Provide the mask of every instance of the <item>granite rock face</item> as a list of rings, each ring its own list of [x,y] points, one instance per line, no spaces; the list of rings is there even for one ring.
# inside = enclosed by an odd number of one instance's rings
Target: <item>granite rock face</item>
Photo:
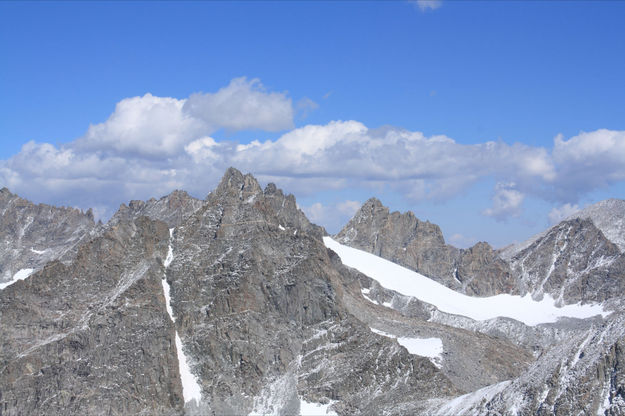
[[[122,204],[118,210],[108,222],[106,226],[111,226],[122,221],[127,221],[142,216],[144,216],[165,222],[170,227],[174,227],[183,223],[188,217],[202,206],[202,201],[192,197],[184,191],[178,190],[157,200],[153,198],[147,201],[133,200],[128,205]]]
[[[71,208],[60,208],[43,204],[34,204],[10,192],[6,187],[0,190],[0,283],[10,281],[17,272],[22,269],[30,269],[39,270],[48,262],[56,259],[69,260],[75,255],[75,248],[83,241],[89,238],[96,227],[91,209],[85,213],[79,210]]]
[[[228,168],[219,186],[202,201],[178,190],[165,197],[123,205],[107,224],[96,225],[88,212],[30,204],[4,189],[0,195],[0,232],[7,248],[0,252],[0,270],[35,268],[33,275],[0,289],[0,416],[30,414],[63,415],[146,415],[299,414],[301,400],[329,405],[338,415],[473,414],[569,414],[580,409],[582,413],[621,414],[625,411],[623,366],[625,330],[622,296],[623,259],[618,247],[590,220],[570,220],[550,229],[506,261],[485,242],[463,251],[446,244],[439,227],[408,214],[391,213],[375,199],[368,201],[338,236],[341,242],[366,250],[420,272],[470,296],[529,292],[538,297],[545,292],[566,302],[610,300],[612,314],[584,320],[571,319],[531,327],[506,317],[480,321],[441,312],[431,305],[381,287],[376,281],[342,264],[338,255],[323,244],[324,229],[309,222],[292,197],[270,184],[263,189],[253,176]],[[408,350],[405,340],[437,339],[441,354],[424,356]],[[186,362],[201,391],[200,404],[185,400],[189,379],[182,376]],[[26,263],[30,254],[45,248],[54,254],[36,263]]]
[[[561,222],[512,258],[509,262],[518,276],[525,291],[537,298],[547,294],[565,304],[599,302],[622,295],[625,290],[625,256],[614,243],[607,239],[591,220],[575,218]]]
[[[183,400],[174,341],[174,327],[166,311],[161,283],[163,272],[162,260],[166,254],[168,231],[166,224],[142,217],[133,222],[119,223],[101,236],[81,246],[74,260],[68,266],[56,260],[48,264],[39,272],[0,291],[0,406],[3,415],[44,414],[172,414],[182,414]]]
[[[516,279],[512,275],[510,268],[487,243],[479,243],[465,251],[446,244],[442,232],[438,226],[427,221],[421,221],[410,211],[405,213],[391,212],[377,198],[371,198],[366,202],[349,222],[336,236],[336,240],[343,244],[369,252],[401,265],[440,282],[450,288],[470,295],[487,296],[503,293],[517,294],[519,290]]]
[[[330,259],[332,254],[322,243],[323,229],[310,223],[296,205],[294,199],[271,184],[263,190],[253,177],[230,168],[215,191],[202,202],[177,192],[158,201],[132,202],[82,242],[70,262],[51,261],[35,274],[0,291],[0,408],[3,415],[34,414],[249,414],[298,414],[301,398],[313,402],[331,403],[338,413],[399,414],[423,408],[424,401],[440,394],[455,395],[461,392],[428,358],[414,356],[392,339],[374,333],[344,306],[344,275],[350,272]],[[203,393],[200,406],[185,405],[175,335],[180,335],[182,351]],[[162,278],[169,282],[174,321],[168,316]]]
[[[375,413],[382,400],[432,397],[437,389],[455,391],[449,380],[425,359],[412,356],[391,340],[374,334],[346,310],[341,301],[342,291],[341,275],[335,268],[321,239],[323,230],[309,223],[290,197],[286,197],[271,184],[263,191],[254,178],[229,169],[217,189],[209,195],[204,206],[173,232],[173,260],[166,273],[172,289],[172,305],[179,333],[200,379],[207,414],[246,414],[252,411],[258,413],[297,414],[300,395],[316,401],[340,400],[339,408],[349,412],[355,409]],[[399,372],[406,381],[406,388],[393,391],[391,380],[371,384],[359,382],[354,374],[374,381],[376,374]],[[384,356],[375,364],[370,358]],[[414,392],[409,386],[421,386]]]

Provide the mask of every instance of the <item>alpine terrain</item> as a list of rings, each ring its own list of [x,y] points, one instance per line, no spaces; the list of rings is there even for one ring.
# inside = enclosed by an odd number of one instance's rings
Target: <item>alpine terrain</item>
[[[95,222],[92,210],[36,205],[2,188],[0,197],[0,416],[25,415],[437,415],[578,414],[625,415],[625,200],[611,199],[588,207],[521,244],[497,250],[484,241],[464,250],[447,244],[439,227],[410,213],[391,212],[376,198],[369,199],[339,233],[333,236],[308,220],[293,198],[270,183],[263,189],[255,178],[230,167],[217,187],[203,201],[178,190],[158,200],[133,201],[121,206],[107,223]]]

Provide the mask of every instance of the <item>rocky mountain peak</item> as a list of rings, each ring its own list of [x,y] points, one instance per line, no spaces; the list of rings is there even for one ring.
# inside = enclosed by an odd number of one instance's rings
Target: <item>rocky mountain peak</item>
[[[262,193],[262,189],[256,179],[249,173],[244,175],[240,171],[233,167],[227,169],[215,191],[210,194],[206,199],[220,200],[225,198],[231,200],[246,200],[252,198]]]
[[[580,302],[599,302],[618,296],[625,291],[625,255],[620,252],[618,247],[605,237],[603,233],[589,218],[573,218],[564,221],[551,228],[527,247],[516,254],[510,261],[525,290],[537,298],[546,293],[566,304]]]
[[[518,291],[514,280],[506,263],[501,260],[488,243],[480,243],[468,250],[461,250],[446,244],[440,227],[428,221],[422,221],[409,211],[404,213],[392,212],[376,198],[370,198],[336,236],[338,242],[369,252],[421,273],[453,289],[473,295],[486,296],[502,293],[514,293]]]
[[[194,212],[202,206],[203,201],[192,197],[187,192],[179,190],[175,190],[157,200],[153,198],[147,201],[135,200],[130,201],[129,205],[122,204],[118,210],[109,221],[107,225],[108,227],[123,221],[130,221],[141,216],[146,216],[152,219],[163,221],[170,227],[178,226]]]
[[[612,198],[604,200],[589,206],[571,215],[566,219],[582,218],[591,220],[597,228],[601,230],[608,239],[618,246],[621,252],[625,252],[625,200]]]
[[[75,208],[56,207],[44,204],[35,204],[10,192],[6,187],[0,193],[0,249],[0,282],[10,281],[17,272],[24,269],[38,270],[51,260],[59,259],[66,260],[72,257],[75,253],[74,249],[80,241],[88,237],[95,227],[93,213],[90,209],[86,213]]]

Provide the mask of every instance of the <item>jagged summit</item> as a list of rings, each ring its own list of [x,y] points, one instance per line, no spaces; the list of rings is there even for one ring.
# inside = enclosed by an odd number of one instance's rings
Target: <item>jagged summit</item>
[[[461,250],[445,243],[443,235],[439,226],[428,221],[421,221],[410,211],[404,213],[392,212],[376,198],[369,198],[348,223],[336,236],[337,242],[366,251],[392,261],[416,271],[436,280],[453,289],[478,296],[486,296],[502,293],[518,293],[518,288],[506,263],[501,260],[487,243],[479,243],[467,250]]]
[[[249,173],[245,175],[234,167],[230,167],[226,171],[216,189],[207,196],[207,199],[216,199],[225,198],[239,200],[250,199],[257,195],[262,194],[262,189],[256,179]]]
[[[578,218],[583,219],[589,219],[603,234],[606,238],[616,245],[622,253],[625,253],[625,200],[612,198],[598,202],[572,214],[562,222]],[[512,244],[499,250],[499,255],[506,260],[510,260],[523,250],[542,238],[553,229],[560,225],[560,223],[554,225],[546,230],[534,235],[525,241],[517,244]]]
[[[141,216],[145,216],[165,222],[171,227],[179,225],[183,222],[194,212],[202,206],[203,201],[192,197],[185,191],[179,190],[175,190],[169,194],[158,199],[151,198],[147,201],[135,200],[130,201],[128,205],[122,203],[118,210],[108,222],[106,226],[111,226],[123,221],[128,221],[133,218]]]
[[[576,213],[572,214],[568,219],[579,218],[590,219],[603,233],[608,239],[618,246],[621,252],[625,252],[625,200],[612,198],[604,200],[589,206]]]
[[[45,204],[35,204],[12,193],[5,187],[0,192],[0,241],[5,241],[0,246],[0,283],[10,281],[17,272],[24,269],[38,270],[51,260],[56,259],[69,260],[75,253],[75,247],[93,231],[95,226],[92,209],[85,212],[75,208],[57,207]]]

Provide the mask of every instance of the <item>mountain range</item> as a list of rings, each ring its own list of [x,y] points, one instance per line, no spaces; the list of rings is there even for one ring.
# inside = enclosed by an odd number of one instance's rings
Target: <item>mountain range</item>
[[[217,187],[203,201],[178,190],[164,197],[122,205],[107,223],[96,222],[92,212],[32,203],[2,188],[0,201],[0,415],[232,415],[273,414],[277,415],[534,414],[625,414],[625,200],[610,199],[588,207],[525,242],[498,250],[483,242],[462,250],[446,243],[438,226],[408,213],[391,212],[377,198],[368,199],[339,233],[331,237],[323,227],[310,223],[293,198],[270,183],[263,189],[254,177],[230,167]]]

